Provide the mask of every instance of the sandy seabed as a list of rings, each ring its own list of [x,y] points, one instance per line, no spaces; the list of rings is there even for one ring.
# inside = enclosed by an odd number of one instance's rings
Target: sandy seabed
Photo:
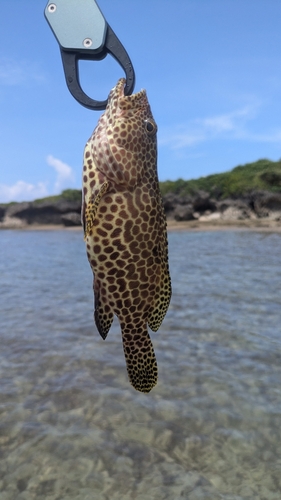
[[[0,327],[0,500],[281,500],[281,348],[280,339],[281,307],[280,234],[268,226],[208,224],[196,221],[177,223],[169,220],[169,254],[173,283],[173,298],[161,330],[152,336],[159,367],[159,383],[149,395],[137,393],[130,387],[127,376],[118,322],[114,323],[105,344],[95,329],[93,319],[92,277],[84,251],[82,227],[66,228],[62,226],[34,226],[28,230],[2,232],[0,268],[1,300]]]

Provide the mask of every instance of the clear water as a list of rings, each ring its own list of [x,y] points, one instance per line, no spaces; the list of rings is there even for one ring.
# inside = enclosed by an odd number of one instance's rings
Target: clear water
[[[69,500],[179,500],[183,499],[268,500],[281,499],[281,235],[238,231],[169,233],[170,263],[173,286],[172,303],[162,327],[152,336],[159,367],[159,383],[149,395],[136,392],[128,382],[118,322],[114,323],[106,342],[100,338],[93,324],[92,276],[85,254],[81,231],[0,231],[0,500]]]

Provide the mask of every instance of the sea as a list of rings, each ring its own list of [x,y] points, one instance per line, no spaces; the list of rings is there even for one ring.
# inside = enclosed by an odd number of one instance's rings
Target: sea
[[[169,232],[169,253],[173,292],[170,308],[159,331],[151,334],[158,362],[159,378],[157,386],[147,395],[135,391],[128,382],[118,320],[113,325],[105,342],[98,334],[93,318],[92,274],[86,256],[82,230],[1,230],[0,235],[0,500],[255,500],[281,500],[281,233],[240,230]]]

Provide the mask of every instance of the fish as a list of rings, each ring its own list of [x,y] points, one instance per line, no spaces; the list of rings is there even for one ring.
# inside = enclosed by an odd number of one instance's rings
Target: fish
[[[83,164],[82,219],[87,256],[93,273],[94,309],[94,318],[97,329],[102,338],[106,339],[115,314],[121,326],[123,346],[129,380],[133,387],[140,392],[148,393],[157,383],[158,373],[156,357],[147,326],[154,332],[158,330],[166,314],[171,298],[171,282],[169,270],[168,255],[167,224],[159,185],[157,169],[157,126],[152,114],[145,89],[128,96],[124,95],[125,78],[121,78],[109,94],[107,106],[85,147]]]

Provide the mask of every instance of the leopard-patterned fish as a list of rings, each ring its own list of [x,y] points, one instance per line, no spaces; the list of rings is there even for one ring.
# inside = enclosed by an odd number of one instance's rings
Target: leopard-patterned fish
[[[124,96],[125,79],[120,79],[109,95],[108,104],[85,148],[83,174],[83,195],[82,218],[88,258],[94,275],[95,322],[100,335],[105,339],[111,326],[114,314],[118,317],[122,332],[123,345],[129,379],[134,388],[143,392],[148,392],[157,384],[157,363],[152,343],[148,331],[147,325],[154,331],[158,331],[169,305],[171,294],[171,283],[169,274],[166,223],[158,181],[157,168],[157,143],[156,138],[157,126],[152,115],[145,90],[130,96]]]

